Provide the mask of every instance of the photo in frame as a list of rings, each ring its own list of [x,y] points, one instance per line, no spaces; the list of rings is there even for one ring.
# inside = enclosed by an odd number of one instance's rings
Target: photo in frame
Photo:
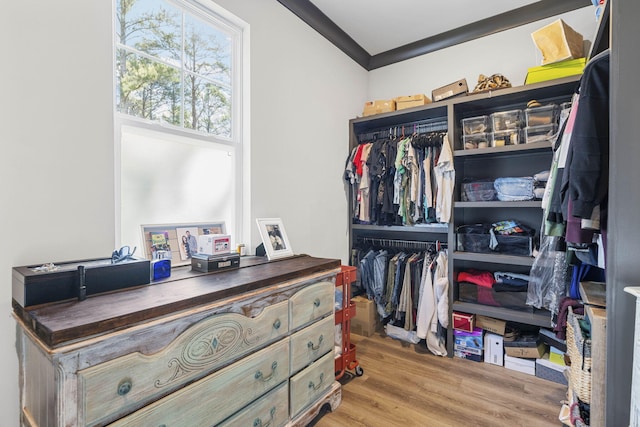
[[[197,253],[198,247],[198,236],[209,234],[226,234],[226,225],[224,221],[219,221],[215,222],[191,223],[159,224],[141,225],[143,247],[144,257],[151,260],[160,259],[171,259],[172,266],[189,265],[191,262],[191,256]]]
[[[281,218],[257,218],[256,220],[267,257],[270,260],[292,256],[293,252],[282,222]]]

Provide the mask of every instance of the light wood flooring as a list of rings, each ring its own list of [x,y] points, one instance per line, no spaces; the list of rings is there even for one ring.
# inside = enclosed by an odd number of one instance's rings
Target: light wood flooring
[[[461,359],[434,356],[423,347],[406,344],[378,333],[368,338],[352,334],[351,341],[356,344],[356,356],[364,372],[363,376],[345,375],[342,380],[342,402],[336,411],[323,414],[311,423],[316,427],[362,426],[371,427],[411,426],[428,427],[453,426],[524,426],[528,427],[545,426],[561,426],[558,416],[562,400],[566,398],[566,386],[498,366]]]

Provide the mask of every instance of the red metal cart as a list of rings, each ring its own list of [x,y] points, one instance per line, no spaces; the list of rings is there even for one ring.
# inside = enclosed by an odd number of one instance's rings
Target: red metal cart
[[[341,272],[337,275],[335,286],[342,287],[342,300],[341,309],[337,309],[335,313],[335,325],[341,325],[341,354],[335,354],[335,366],[336,380],[340,379],[345,374],[346,370],[353,370],[357,376],[363,376],[363,370],[356,358],[356,345],[351,343],[350,334],[351,318],[355,317],[356,311],[355,303],[351,302],[351,285],[356,279],[356,267],[342,265]]]

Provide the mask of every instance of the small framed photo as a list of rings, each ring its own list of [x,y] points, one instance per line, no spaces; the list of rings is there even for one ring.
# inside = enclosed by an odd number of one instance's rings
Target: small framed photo
[[[287,236],[281,218],[259,218],[256,219],[264,247],[269,260],[287,257],[294,254]]]
[[[198,236],[212,234],[226,234],[226,225],[224,221],[219,222],[174,224],[154,224],[141,226],[143,246],[145,258],[152,260],[159,259],[171,259],[172,266],[187,265],[191,263],[191,257],[198,252]]]

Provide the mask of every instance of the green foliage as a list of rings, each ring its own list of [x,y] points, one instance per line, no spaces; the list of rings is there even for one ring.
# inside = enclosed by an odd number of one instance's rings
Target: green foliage
[[[184,19],[180,10],[176,8],[167,8],[165,3],[131,0],[119,0],[117,7],[118,46],[116,53],[117,85],[117,108],[119,112],[155,121],[160,121],[210,134],[231,137],[231,103],[230,72],[228,53],[231,49],[229,38],[215,28],[194,19]],[[182,21],[187,22],[183,30]],[[148,10],[142,9],[150,5]]]

